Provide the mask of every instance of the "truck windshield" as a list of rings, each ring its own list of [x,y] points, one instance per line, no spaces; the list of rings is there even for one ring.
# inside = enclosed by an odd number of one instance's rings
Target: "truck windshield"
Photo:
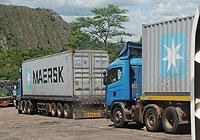
[[[116,68],[112,68],[108,70],[107,81],[107,85],[109,85],[118,81],[122,78],[122,67],[118,67]]]
[[[141,49],[131,48],[130,49],[130,55],[133,57],[142,57],[142,50]]]

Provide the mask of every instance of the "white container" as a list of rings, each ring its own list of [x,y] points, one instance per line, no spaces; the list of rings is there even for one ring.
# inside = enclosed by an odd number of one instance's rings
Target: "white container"
[[[103,51],[92,51],[87,50],[83,51],[69,52],[64,52],[38,58],[26,61],[22,63],[22,72],[23,92],[23,96],[34,96],[69,97],[83,97],[85,98],[89,96],[104,96],[104,90],[105,88],[103,84],[103,73],[106,69],[109,62],[107,53]]]

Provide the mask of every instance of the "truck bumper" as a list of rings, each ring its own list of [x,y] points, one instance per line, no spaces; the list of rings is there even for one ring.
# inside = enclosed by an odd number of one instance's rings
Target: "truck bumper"
[[[74,109],[73,113],[73,117],[74,119],[78,119],[93,118],[104,118],[105,116],[105,110],[94,110],[96,109],[92,110],[94,109],[89,110],[85,110],[81,109],[82,110],[76,109]]]

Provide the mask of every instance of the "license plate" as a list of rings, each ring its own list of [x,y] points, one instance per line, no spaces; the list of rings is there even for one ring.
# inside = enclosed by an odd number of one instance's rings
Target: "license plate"
[[[85,112],[84,115],[84,117],[90,118],[101,117],[101,113],[99,112]]]

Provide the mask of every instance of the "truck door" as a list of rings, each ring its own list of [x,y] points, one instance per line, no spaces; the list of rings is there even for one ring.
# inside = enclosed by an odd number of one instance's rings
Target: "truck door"
[[[121,66],[117,66],[119,67],[114,67],[108,70],[107,77],[107,82],[106,103],[107,105],[111,105],[113,101],[120,100],[122,100],[124,97],[124,85],[122,73],[123,71]]]

